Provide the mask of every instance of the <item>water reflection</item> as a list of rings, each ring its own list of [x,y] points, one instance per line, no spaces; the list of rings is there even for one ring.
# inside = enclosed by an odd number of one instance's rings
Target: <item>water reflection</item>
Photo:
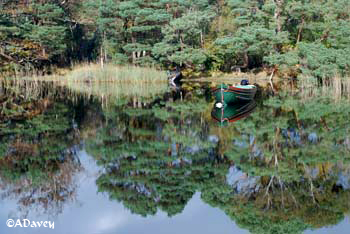
[[[300,233],[308,229],[315,229],[340,223],[350,210],[350,175],[349,171],[350,147],[348,115],[350,111],[349,101],[337,102],[324,95],[307,99],[297,94],[283,93],[252,102],[216,109],[208,86],[171,90],[155,97],[142,98],[125,96],[111,97],[102,105],[100,99],[82,94],[77,94],[51,84],[27,85],[14,87],[2,87],[0,97],[2,109],[0,113],[0,156],[1,200],[15,200],[18,208],[10,217],[36,217],[45,213],[57,217],[69,217],[64,204],[78,203],[84,192],[78,189],[85,182],[80,179],[92,164],[95,172],[89,174],[93,188],[98,190],[99,202],[121,205],[137,217],[146,217],[149,221],[161,213],[175,220],[180,214],[184,214],[194,198],[222,211],[241,228],[253,233]],[[213,117],[223,122],[241,119],[238,123],[222,127],[212,121]],[[122,220],[122,216],[110,219],[104,218],[101,225],[106,227],[117,220]],[[81,150],[85,150],[93,158],[82,164]],[[77,214],[84,213],[84,206],[75,210]],[[132,226],[123,223],[125,230],[133,230]],[[208,213],[196,214],[205,219]],[[100,211],[102,216],[110,211]]]
[[[253,112],[257,105],[255,101],[256,100],[253,100],[249,102],[239,102],[227,105],[222,106],[217,104],[222,104],[220,103],[215,103],[212,110],[211,114],[214,120],[218,122],[222,125],[226,125],[230,122],[235,122],[248,116]]]

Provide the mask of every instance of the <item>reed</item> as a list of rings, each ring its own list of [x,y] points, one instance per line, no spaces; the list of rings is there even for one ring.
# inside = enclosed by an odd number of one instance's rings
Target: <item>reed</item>
[[[17,88],[23,88],[23,84],[28,89],[25,93],[31,95],[41,89],[41,85],[43,81],[57,87],[66,87],[70,92],[83,95],[87,97],[93,96],[100,99],[104,102],[109,102],[109,100],[116,100],[132,98],[142,101],[163,93],[168,90],[167,76],[165,72],[157,70],[153,68],[130,66],[122,66],[106,65],[102,68],[99,64],[81,64],[68,71],[66,70],[61,70],[58,74],[47,76],[30,76],[5,80],[6,83],[11,83]],[[54,90],[56,88],[52,87],[50,89]]]
[[[330,98],[335,101],[350,100],[350,77],[343,77],[336,74],[334,77],[320,81],[315,78],[311,77],[302,77],[299,82],[299,87],[301,92],[301,96],[306,99],[311,98],[315,96],[322,96]]]
[[[37,77],[33,77],[30,79],[37,79],[51,81],[61,81],[63,80],[71,82],[116,82],[139,83],[151,83],[166,82],[167,78],[166,73],[151,67],[141,67],[129,65],[127,66],[117,66],[110,64],[108,64],[102,67],[98,64],[81,64],[74,66],[70,71],[60,71],[66,74],[64,75],[56,75]]]
[[[132,83],[124,82],[120,83],[110,82],[80,83],[73,82],[65,84],[61,82],[61,84],[69,89],[73,92],[82,94],[87,97],[92,96],[99,98],[103,101],[106,101],[114,99],[130,98],[145,99],[152,98],[157,95],[161,94],[167,91],[169,87],[167,83],[144,83],[140,82],[136,83]]]
[[[149,68],[132,66],[120,66],[106,65],[102,68],[96,64],[90,65],[81,65],[76,67],[70,72],[59,80],[60,84],[67,87],[71,90],[88,96],[93,95],[91,96],[99,97],[103,100],[115,98],[117,99],[133,97],[134,98],[149,98],[164,92],[168,89],[167,78],[166,73],[153,68]]]

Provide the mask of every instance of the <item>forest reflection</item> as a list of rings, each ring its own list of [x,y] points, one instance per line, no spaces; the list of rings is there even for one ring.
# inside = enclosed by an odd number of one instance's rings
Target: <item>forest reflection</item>
[[[350,125],[348,121],[350,102],[346,97],[332,98],[332,92],[298,91],[275,93],[269,96],[264,90],[254,105],[254,110],[239,120],[222,125],[213,119],[214,102],[211,98],[209,85],[201,85],[183,90],[175,89],[151,97],[111,96],[107,99],[75,93],[64,88],[45,83],[38,85],[27,83],[21,86],[9,87],[1,84],[0,103],[3,108],[0,114],[0,156],[1,198],[11,197],[17,199],[21,216],[26,216],[31,209],[38,209],[42,212],[57,215],[62,212],[62,204],[73,201],[78,184],[74,179],[77,173],[83,169],[76,153],[82,147],[94,158],[101,169],[96,179],[99,192],[107,194],[111,200],[121,203],[134,214],[150,217],[161,210],[172,216],[180,214],[195,193],[200,192],[203,201],[224,211],[236,224],[252,233],[300,233],[307,229],[314,229],[339,223],[350,211],[350,140],[349,135]]]

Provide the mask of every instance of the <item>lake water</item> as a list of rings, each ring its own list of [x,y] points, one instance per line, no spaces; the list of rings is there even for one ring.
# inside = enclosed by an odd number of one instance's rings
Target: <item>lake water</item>
[[[185,84],[177,88],[145,87],[141,95],[115,94],[112,83],[90,92],[85,86],[63,87],[50,83],[24,82],[10,85],[0,84],[0,233],[148,233],[152,234],[203,233],[349,233],[350,189],[350,101],[330,87],[322,87],[313,89],[277,87],[280,91],[275,93],[268,89],[261,89],[253,102],[231,105],[222,111],[215,109],[215,102],[211,94],[209,84],[195,83]],[[27,219],[31,221],[54,221],[54,229],[42,227],[6,227],[7,219]]]

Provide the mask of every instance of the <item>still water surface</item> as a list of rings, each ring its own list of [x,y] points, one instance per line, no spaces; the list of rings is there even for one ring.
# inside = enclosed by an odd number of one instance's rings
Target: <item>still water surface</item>
[[[345,99],[332,97],[331,90],[294,91],[275,93],[261,91],[253,104],[232,106],[224,112],[236,115],[245,112],[238,121],[218,123],[215,119],[217,113],[208,85],[194,84],[137,97],[90,94],[48,84],[35,84],[27,83],[15,86],[1,86],[0,100],[3,106],[0,116],[0,200],[0,233],[273,233],[347,233],[350,228],[348,215],[350,208],[350,156],[349,121],[350,103]],[[55,229],[39,228],[8,228],[5,223],[8,218],[26,218],[34,221],[49,220],[55,222]]]

